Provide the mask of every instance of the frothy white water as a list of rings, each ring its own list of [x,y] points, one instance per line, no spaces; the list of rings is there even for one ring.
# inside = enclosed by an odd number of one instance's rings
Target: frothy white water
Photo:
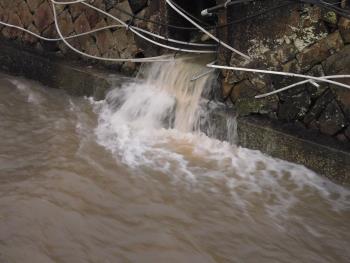
[[[234,146],[229,143],[211,138],[198,131],[201,112],[206,111],[201,102],[201,95],[212,76],[208,76],[204,79],[194,84],[190,80],[195,72],[202,71],[202,67],[188,61],[177,61],[176,63],[156,64],[146,70],[147,74],[147,80],[141,82],[137,81],[126,84],[121,88],[110,91],[105,101],[94,105],[99,117],[96,132],[98,143],[110,150],[116,159],[128,166],[134,167],[148,168],[170,176],[178,181],[188,179],[192,182],[197,182],[205,178],[212,179],[218,182],[223,182],[229,189],[235,203],[246,209],[251,197],[261,196],[264,204],[268,204],[267,210],[273,215],[277,215],[283,210],[287,210],[298,202],[297,195],[316,195],[328,199],[333,209],[350,209],[350,191],[332,183],[303,167],[283,161],[271,158],[257,151],[253,151]],[[228,127],[234,130],[234,125],[229,123]]]
[[[28,81],[17,79],[12,78],[8,78],[8,81],[16,87],[23,95],[27,97],[27,102],[37,105],[41,104],[44,100],[44,99],[40,94],[40,93],[32,89],[34,88],[29,88]]]

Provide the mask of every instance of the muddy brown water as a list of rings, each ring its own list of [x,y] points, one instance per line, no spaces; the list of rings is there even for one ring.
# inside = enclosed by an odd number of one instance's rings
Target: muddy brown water
[[[96,263],[135,262],[174,262],[178,263],[235,262],[350,262],[350,190],[334,184],[303,167],[271,158],[258,152],[240,148],[194,133],[189,133],[159,127],[146,118],[146,122],[139,126],[140,119],[131,123],[123,117],[128,109],[125,94],[123,104],[124,109],[111,107],[107,100],[98,103],[86,98],[70,97],[62,91],[44,88],[37,83],[16,77],[0,75],[0,263],[92,262]],[[157,99],[154,94],[145,94],[147,98],[154,98],[165,104],[172,102],[166,94]]]

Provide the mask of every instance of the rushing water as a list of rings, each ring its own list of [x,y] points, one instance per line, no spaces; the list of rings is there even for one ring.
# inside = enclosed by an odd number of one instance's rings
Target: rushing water
[[[157,64],[144,72],[148,80],[123,84],[122,89],[111,90],[105,101],[95,102],[90,99],[70,97],[61,91],[43,88],[37,83],[0,74],[0,263],[92,262],[96,263],[135,262],[174,262],[178,263],[237,262],[350,262],[350,191],[326,180],[303,167],[268,157],[258,152],[236,147],[193,131],[205,117],[205,107],[198,107],[201,103],[200,94],[214,76],[210,75],[190,85],[183,85],[200,67],[177,62],[181,64]]]

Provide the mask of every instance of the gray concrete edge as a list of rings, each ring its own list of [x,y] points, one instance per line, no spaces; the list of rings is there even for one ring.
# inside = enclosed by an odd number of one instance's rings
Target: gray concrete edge
[[[0,71],[14,75],[19,75],[34,80],[36,80],[47,86],[64,90],[71,95],[82,96],[91,96],[98,100],[103,99],[108,89],[114,86],[118,86],[125,81],[131,79],[118,73],[108,72],[105,70],[101,70],[77,61],[70,61],[66,59],[62,59],[49,53],[45,55],[32,53],[19,46],[9,44],[4,41],[0,40]]]

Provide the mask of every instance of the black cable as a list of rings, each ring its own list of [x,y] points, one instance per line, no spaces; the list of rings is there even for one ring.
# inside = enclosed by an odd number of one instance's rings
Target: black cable
[[[267,9],[253,15],[245,17],[246,18],[239,19],[223,25],[217,26],[213,26],[205,27],[206,30],[210,30],[214,29],[227,27],[231,25],[243,22],[251,19],[264,14],[289,5],[293,4],[293,2],[289,1],[290,2]],[[132,14],[118,7],[114,8],[125,14],[137,20],[140,20],[158,25],[163,26],[170,28],[184,30],[193,30],[191,31],[200,30],[196,27],[187,27],[177,26],[160,22],[140,17]],[[251,0],[246,0],[249,1]]]
[[[254,18],[284,7],[297,3],[311,4],[319,6],[332,11],[340,15],[350,19],[350,12],[339,7],[337,7],[326,2],[321,0],[291,0],[286,3],[272,7],[252,15],[230,22],[226,24],[217,26],[217,25],[213,26],[205,27],[206,30],[218,29],[227,27],[236,24],[241,23]],[[140,17],[130,13],[116,6],[114,8],[127,15],[135,19],[170,28],[182,30],[188,30],[195,31],[200,30],[196,27],[186,27],[173,25],[160,22]],[[244,0],[247,2],[251,2],[251,0]]]

